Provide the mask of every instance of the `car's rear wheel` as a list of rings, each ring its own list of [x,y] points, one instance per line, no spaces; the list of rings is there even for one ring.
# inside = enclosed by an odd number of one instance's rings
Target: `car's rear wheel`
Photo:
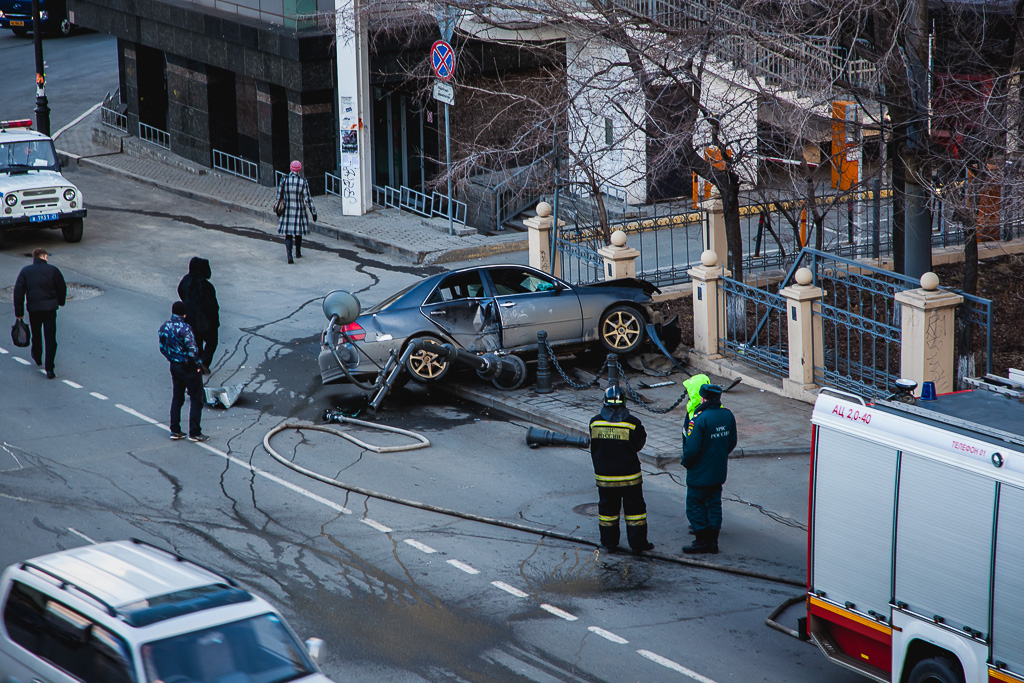
[[[67,18],[61,21],[59,28],[59,33],[65,37],[71,34],[73,27],[71,23]]]
[[[62,227],[62,233],[65,241],[71,243],[76,243],[82,241],[84,227],[83,226],[83,219],[79,218],[73,220],[70,225]]]
[[[615,306],[604,313],[600,319],[599,328],[599,335],[601,343],[606,351],[619,354],[629,354],[636,350],[644,342],[646,322],[643,315],[636,309],[629,306]]]
[[[422,349],[416,349],[408,358],[406,362],[406,370],[412,379],[419,382],[433,382],[441,379],[450,371],[451,363],[447,358],[438,354]],[[419,341],[428,341],[439,345],[443,342],[433,337],[423,336],[412,340],[410,344]]]

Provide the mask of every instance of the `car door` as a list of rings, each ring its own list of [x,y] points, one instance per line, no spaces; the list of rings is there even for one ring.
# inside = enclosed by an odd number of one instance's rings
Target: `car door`
[[[474,352],[494,351],[500,348],[499,323],[493,298],[488,295],[483,283],[479,269],[471,269],[452,273],[442,279],[428,296],[420,308],[421,313],[435,326],[456,341],[459,346]]]
[[[573,289],[556,278],[540,271],[526,266],[496,266],[487,269],[494,296],[494,300],[500,317],[502,346],[508,349],[537,344],[537,331],[546,330],[550,342],[555,342],[579,339],[582,335],[582,315],[579,299]]]

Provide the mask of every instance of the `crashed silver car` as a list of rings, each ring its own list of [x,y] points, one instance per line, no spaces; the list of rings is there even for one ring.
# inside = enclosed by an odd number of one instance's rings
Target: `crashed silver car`
[[[545,330],[553,347],[598,342],[608,351],[625,355],[635,351],[645,341],[648,322],[660,323],[660,316],[650,308],[652,294],[659,291],[654,285],[638,279],[622,279],[585,285],[574,285],[526,265],[486,265],[437,274],[402,290],[343,325],[330,321],[322,333],[319,363],[323,384],[347,380],[339,360],[353,377],[366,377],[377,373],[393,351],[400,355],[413,340],[424,339],[478,353],[506,351],[518,354],[536,352],[537,332]],[[450,360],[425,350],[418,350],[408,357],[405,369],[411,378],[424,382],[439,380],[450,370]]]

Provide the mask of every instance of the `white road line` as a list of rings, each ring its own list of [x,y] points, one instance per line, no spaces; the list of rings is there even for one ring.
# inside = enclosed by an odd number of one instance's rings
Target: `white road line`
[[[544,610],[567,621],[574,621],[578,620],[578,617],[551,605],[547,604],[541,604],[540,607]]]
[[[104,395],[97,392],[91,392],[90,395],[100,400],[108,400],[108,397]]]
[[[368,526],[374,529],[383,533],[388,533],[392,531],[392,529],[372,519],[368,518],[361,518],[359,521]]]
[[[613,633],[596,626],[591,626],[587,629],[593,633],[614,643],[619,644],[627,644],[629,641]]]
[[[144,421],[156,426],[162,426],[160,422],[122,404],[114,404],[117,408]]]
[[[475,575],[481,573],[473,567],[458,560],[451,559],[446,562],[456,568],[468,574]]]
[[[99,102],[83,113],[71,122],[66,125],[56,132],[51,138],[55,141],[59,136],[82,120],[97,109],[102,106],[103,102]]]
[[[82,385],[76,383],[72,381],[65,379],[62,382],[69,386],[76,389],[80,389],[83,388]]]
[[[90,538],[84,534],[71,527],[68,527],[68,530],[72,533],[84,539],[90,543],[95,544],[98,542]]]
[[[436,550],[428,546],[413,539],[405,539],[404,542],[414,548],[424,553],[431,554],[437,552]]]
[[[500,581],[492,581],[491,584],[497,588],[506,592],[516,597],[523,598],[529,597],[529,594],[515,587]]]
[[[4,348],[0,347],[0,354],[7,354],[10,352]]]
[[[352,514],[351,510],[343,506],[270,473],[232,456],[205,443],[198,443],[197,445],[211,453],[219,456],[244,468],[268,480],[283,486],[301,495],[343,514]]]
[[[23,358],[17,356],[13,356],[14,360],[24,365],[30,365],[29,361]]]
[[[641,649],[636,651],[642,656],[665,667],[673,670],[701,683],[717,683],[713,680],[693,671],[671,660],[649,651]]]

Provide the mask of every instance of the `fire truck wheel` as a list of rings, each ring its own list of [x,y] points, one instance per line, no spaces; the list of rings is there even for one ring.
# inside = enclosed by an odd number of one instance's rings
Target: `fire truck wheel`
[[[922,660],[915,665],[908,679],[908,683],[965,683],[961,668],[955,661],[945,657],[934,657]]]

